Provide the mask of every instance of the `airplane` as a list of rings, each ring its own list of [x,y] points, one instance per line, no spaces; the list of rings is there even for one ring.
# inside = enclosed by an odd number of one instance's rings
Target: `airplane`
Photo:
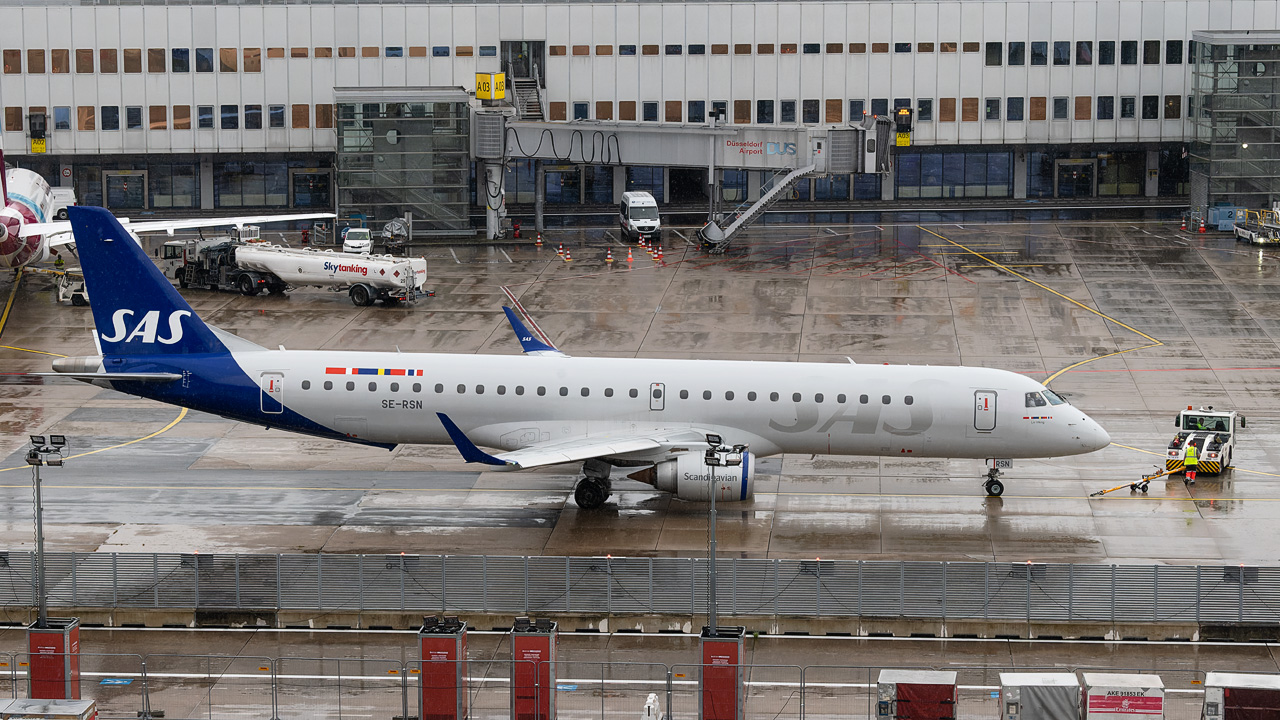
[[[53,194],[48,182],[32,170],[5,167],[3,154],[0,150],[0,166],[5,168],[0,175],[0,189],[3,193],[3,205],[0,209],[0,269],[18,270],[49,260],[59,247],[73,243],[70,222],[53,220]],[[237,228],[280,221],[335,218],[334,213],[309,213],[305,214],[250,216],[152,221],[135,223],[122,221],[133,235],[152,232],[167,232],[170,236],[177,230],[233,226]]]
[[[747,500],[753,493],[757,458],[781,453],[995,459],[986,481],[987,494],[998,497],[1004,489],[997,467],[1013,460],[1082,454],[1106,447],[1111,440],[1103,427],[1039,382],[1009,371],[974,367],[570,357],[530,332],[509,307],[504,309],[525,356],[267,349],[204,323],[110,213],[102,208],[74,207],[68,210],[91,293],[99,356],[56,359],[50,373],[256,425],[392,450],[399,444],[453,444],[466,461],[505,471],[581,462],[584,470],[574,489],[575,502],[583,509],[599,508],[610,497],[612,468],[643,468],[628,476],[686,500]],[[732,468],[711,468],[705,445],[732,444],[742,460]]]

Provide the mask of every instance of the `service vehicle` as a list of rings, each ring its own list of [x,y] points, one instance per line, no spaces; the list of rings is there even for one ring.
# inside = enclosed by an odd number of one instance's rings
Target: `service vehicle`
[[[1216,410],[1211,405],[1195,409],[1190,405],[1176,416],[1175,423],[1179,432],[1168,445],[1165,462],[1166,473],[1183,472],[1187,447],[1194,445],[1197,449],[1198,473],[1218,474],[1231,467],[1237,430],[1247,426],[1247,419],[1236,411]]]
[[[73,188],[67,187],[51,187],[52,204],[51,208],[54,219],[61,220],[67,220],[67,212],[66,208],[77,205],[77,199]]]
[[[246,227],[243,233],[234,233],[228,238],[171,241],[164,244],[160,266],[163,273],[177,281],[181,287],[203,286],[213,290],[234,289],[250,297],[262,291],[281,295],[290,288],[306,286],[326,288],[336,292],[347,292],[355,306],[367,306],[379,301],[388,306],[434,294],[425,289],[426,263],[424,258],[402,258],[386,255],[354,254],[307,248],[297,249],[258,242],[257,228]]]
[[[619,209],[620,230],[624,240],[638,240],[642,238],[649,240],[659,239],[661,228],[657,202],[648,191],[629,191],[623,193]]]
[[[1275,210],[1265,210],[1261,211],[1245,211],[1244,220],[1234,223],[1234,234],[1237,240],[1257,244],[1273,244],[1280,243],[1280,217]]]
[[[342,235],[343,242],[342,249],[344,253],[370,253],[372,250],[372,238],[371,231],[366,228],[344,228]]]

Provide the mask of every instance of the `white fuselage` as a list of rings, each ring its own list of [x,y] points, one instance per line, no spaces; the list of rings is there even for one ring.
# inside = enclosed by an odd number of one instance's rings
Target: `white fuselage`
[[[760,456],[783,452],[914,457],[1011,458],[1065,456],[1105,448],[1110,438],[1093,420],[1066,402],[1029,407],[1026,394],[1044,391],[1042,384],[1012,372],[986,368],[731,361],[306,351],[233,351],[234,359],[253,380],[291,411],[353,438],[374,443],[450,443],[436,413],[446,413],[476,444],[506,450],[603,433],[631,434],[682,428],[721,434],[726,443],[746,443]]]
[[[29,170],[17,168],[6,171],[6,197],[0,211],[0,268],[14,269],[45,260],[49,255],[49,247],[41,235],[21,237],[19,233],[23,225],[31,223],[43,223],[50,219],[54,201],[52,191],[46,181],[39,175]]]

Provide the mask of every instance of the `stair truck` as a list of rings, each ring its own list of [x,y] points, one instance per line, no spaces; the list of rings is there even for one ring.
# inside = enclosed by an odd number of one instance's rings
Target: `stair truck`
[[[232,289],[250,297],[262,291],[280,295],[290,288],[307,286],[326,288],[336,292],[347,292],[355,306],[370,306],[377,300],[388,306],[435,294],[425,289],[426,263],[424,258],[403,258],[386,255],[356,255],[329,250],[297,249],[268,244],[250,244],[234,239],[171,241],[165,244],[161,266],[166,275],[175,279],[181,287],[207,287],[212,290]]]
[[[1235,411],[1216,410],[1211,406],[1194,409],[1190,405],[1176,416],[1175,421],[1178,432],[1168,445],[1165,462],[1166,472],[1170,474],[1183,471],[1187,446],[1197,446],[1198,472],[1217,475],[1231,467],[1237,429],[1247,427],[1247,419]]]

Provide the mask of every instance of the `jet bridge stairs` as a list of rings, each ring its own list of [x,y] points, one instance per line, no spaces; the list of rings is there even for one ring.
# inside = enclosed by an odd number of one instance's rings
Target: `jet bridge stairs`
[[[762,216],[771,205],[789,192],[799,180],[815,172],[817,168],[814,163],[806,166],[777,173],[773,178],[772,186],[754,202],[749,201],[740,205],[727,215],[726,219],[732,219],[725,228],[716,222],[709,222],[700,229],[697,234],[704,249],[713,254],[723,253],[731,243],[734,236]]]

